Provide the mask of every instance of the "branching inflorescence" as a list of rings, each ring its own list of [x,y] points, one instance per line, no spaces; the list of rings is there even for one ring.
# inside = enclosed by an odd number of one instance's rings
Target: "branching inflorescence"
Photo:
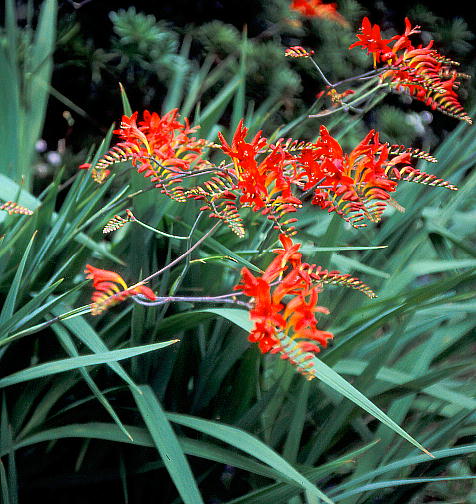
[[[409,36],[420,33],[419,26],[412,27],[408,18],[405,19],[405,32],[401,35],[396,35],[389,39],[382,39],[379,25],[372,25],[368,18],[364,18],[358,36],[359,41],[352,44],[349,48],[360,47],[373,56],[374,66],[381,62],[383,71],[380,75],[381,81],[387,83],[391,89],[402,92],[407,92],[414,98],[439,111],[472,124],[472,120],[464,110],[459,101],[457,91],[460,85],[460,79],[470,77],[454,70],[459,64],[437,52],[433,47],[434,41],[430,41],[426,46],[414,46]]]
[[[157,113],[144,112],[141,121],[137,112],[123,117],[119,128],[114,131],[121,140],[93,166],[86,164],[81,168],[90,168],[93,179],[100,184],[106,180],[115,164],[127,161],[156,188],[169,198],[182,203],[192,200],[201,201],[201,211],[224,223],[239,237],[245,236],[243,208],[268,218],[277,231],[283,248],[275,249],[276,256],[260,276],[255,276],[245,267],[241,273],[241,280],[235,289],[239,292],[213,297],[193,298],[194,301],[238,303],[250,307],[250,318],[255,324],[248,338],[264,353],[279,353],[308,378],[315,376],[308,362],[333,336],[330,332],[317,329],[316,313],[328,313],[327,309],[318,306],[318,295],[325,284],[351,287],[371,297],[376,296],[369,287],[353,277],[303,262],[299,244],[293,242],[300,209],[307,204],[337,214],[355,228],[366,226],[368,222],[379,222],[387,205],[403,210],[392,196],[400,182],[413,182],[455,190],[454,185],[414,166],[420,159],[433,163],[437,160],[426,151],[380,141],[378,132],[373,130],[348,154],[323,124],[315,141],[302,141],[290,138],[271,141],[260,131],[251,138],[242,119],[229,142],[220,132],[216,144],[195,137],[198,127],[191,127],[187,119],[181,120],[175,109],[160,117]],[[462,75],[452,69],[454,63],[438,54],[431,46],[414,47],[408,37],[419,32],[406,20],[405,34],[382,40],[379,27],[365,18],[354,47],[360,46],[373,55],[375,66],[383,62],[383,68],[334,84],[329,82],[312,58],[314,53],[297,46],[287,48],[286,56],[311,59],[327,85],[327,93],[340,109],[353,110],[365,98],[383,86],[408,93],[432,107],[471,124],[471,120],[460,105],[455,90]],[[158,298],[150,288],[143,285],[193,251],[205,235],[177,260],[132,287],[128,287],[122,278],[116,273],[87,266],[88,277],[93,279],[95,290],[90,311],[95,315],[132,295],[142,304],[157,305],[185,298]],[[374,89],[366,87],[364,94],[351,90],[337,92],[336,87],[351,80],[375,79]],[[126,216],[115,215],[106,225],[104,232],[112,232],[132,221],[148,227],[127,210]],[[214,163],[206,158],[210,149],[226,157],[221,163]],[[311,2],[293,2],[293,9],[310,8]],[[250,297],[249,304],[237,299],[242,295]],[[314,1],[313,7],[331,7]],[[156,231],[172,238],[185,239],[190,237],[179,237]]]

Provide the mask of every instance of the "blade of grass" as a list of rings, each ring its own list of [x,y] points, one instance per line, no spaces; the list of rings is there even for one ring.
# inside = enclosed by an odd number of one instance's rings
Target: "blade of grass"
[[[197,504],[204,503],[192,472],[176,436],[170,424],[165,415],[163,410],[154,393],[149,386],[140,386],[142,394],[138,394],[135,390],[131,389],[133,395],[139,410],[156,447],[177,489],[185,504]]]
[[[42,364],[25,369],[0,379],[0,388],[2,388],[34,379],[39,378],[88,366],[99,365],[126,359],[162,348],[171,345],[178,340],[172,340],[166,342],[139,346],[131,348],[112,351],[53,361]]]
[[[24,269],[36,235],[36,233],[34,233],[30,240],[28,245],[25,250],[9,290],[1,312],[0,313],[0,327],[13,315],[17,298],[22,280]]]
[[[330,499],[305,477],[275,452],[258,439],[251,435],[245,432],[230,426],[190,416],[168,413],[167,418],[171,421],[198,431],[218,439],[247,453],[256,457],[263,462],[267,463],[271,467],[283,474],[286,480],[292,480],[304,490],[308,490],[312,494],[327,503],[332,504],[332,500]]]

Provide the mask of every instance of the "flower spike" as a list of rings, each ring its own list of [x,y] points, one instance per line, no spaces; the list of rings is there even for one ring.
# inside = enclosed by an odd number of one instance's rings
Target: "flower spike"
[[[357,37],[359,41],[352,44],[349,48],[360,47],[367,50],[368,54],[372,54],[375,68],[378,63],[384,63],[380,79],[396,92],[405,92],[415,99],[423,102],[432,109],[436,109],[445,114],[472,124],[472,120],[460,104],[457,90],[460,84],[459,79],[468,77],[453,68],[459,64],[442,55],[432,48],[433,40],[425,47],[413,45],[409,36],[419,33],[418,26],[412,27],[408,18],[405,19],[405,34],[395,36],[390,39],[382,39],[379,25],[372,25],[368,18],[364,18]]]
[[[325,347],[333,336],[331,332],[317,329],[316,313],[329,314],[326,308],[317,305],[319,293],[323,284],[331,283],[353,287],[371,297],[376,296],[369,287],[350,275],[343,275],[336,271],[328,272],[320,267],[302,262],[302,255],[299,251],[300,245],[294,243],[288,235],[280,234],[280,240],[283,248],[273,250],[276,255],[261,276],[255,277],[247,268],[243,268],[241,281],[235,288],[251,298],[253,306],[250,311],[250,318],[255,324],[249,335],[249,341],[257,343],[261,353],[280,353],[282,357],[295,366],[297,370],[309,378],[313,374],[306,372],[308,368],[306,361]]]
[[[131,211],[128,208],[126,211],[126,218],[116,215],[108,221],[103,229],[103,233],[106,234],[113,232],[121,228],[126,224],[135,220],[135,218]]]
[[[120,137],[122,141],[113,146],[93,167],[91,172],[94,180],[101,184],[109,174],[109,168],[115,164],[130,161],[144,177],[148,178],[158,188],[162,189],[165,193],[170,192],[170,185],[179,181],[175,177],[177,173],[186,174],[194,170],[199,170],[211,164],[201,158],[204,148],[211,145],[204,140],[198,139],[190,135],[196,133],[197,127],[191,127],[187,119],[180,121],[178,115],[178,109],[173,109],[161,117],[155,112],[144,111],[142,121],[138,121],[138,112],[134,112],[131,116],[123,116],[120,127],[113,132]]]
[[[308,51],[307,50],[300,46],[291,46],[285,50],[285,56],[296,58],[306,58],[311,57],[314,53],[313,49]]]
[[[139,285],[129,288],[121,276],[117,273],[107,270],[100,269],[88,264],[85,269],[86,277],[93,280],[93,286],[95,290],[92,295],[91,312],[92,315],[98,315],[113,306],[123,301],[129,297],[137,295],[142,295],[153,301],[157,298],[153,291],[148,287],[144,285]]]

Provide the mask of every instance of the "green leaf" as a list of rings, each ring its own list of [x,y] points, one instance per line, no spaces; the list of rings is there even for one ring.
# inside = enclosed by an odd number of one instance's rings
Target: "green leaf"
[[[421,455],[412,455],[388,464],[381,466],[376,469],[342,484],[338,485],[337,491],[341,491],[353,486],[354,486],[363,481],[368,481],[388,472],[403,468],[407,468],[416,464],[428,463],[428,460],[427,456]],[[469,444],[471,445],[458,446],[454,448],[443,449],[432,452],[435,460],[439,460],[449,457],[454,457],[461,455],[471,454],[476,452],[476,444]]]
[[[427,483],[442,481],[458,481],[476,479],[476,476],[461,476],[459,477],[454,477],[416,478],[396,480],[386,481],[379,481],[381,482],[367,484],[350,491],[338,495],[335,497],[336,503],[354,495],[361,495],[367,491],[393,487],[397,486]]]
[[[129,116],[131,116],[133,112],[132,113],[132,108],[131,106],[124,87],[120,82],[119,85],[121,94],[121,98],[123,107],[123,111],[124,115]]]
[[[212,309],[203,310],[201,311],[215,314],[228,320],[244,330],[244,331],[249,332],[252,330],[254,323],[250,319],[248,311],[242,309],[228,308],[210,308]]]
[[[354,387],[331,368],[315,357],[314,357],[307,362],[312,363],[313,374],[320,380],[338,392],[352,401],[408,441],[431,457],[434,456],[390,418],[385,413]]]
[[[285,480],[292,481],[303,489],[308,491],[313,495],[327,503],[332,504],[333,501],[323,493],[310,481],[274,451],[258,439],[251,435],[245,432],[230,426],[190,416],[168,413],[167,418],[173,422],[201,432],[210,436],[216,438],[249,454],[252,455],[281,473]]]
[[[64,359],[49,362],[25,369],[0,379],[0,388],[42,377],[76,369],[86,366],[97,365],[118,361],[160,349],[169,346],[178,340],[172,340],[165,342],[140,346],[124,349]]]
[[[199,490],[189,465],[178,440],[160,404],[150,386],[140,386],[140,390],[143,394],[138,394],[133,388],[131,390],[139,410],[152,438],[155,445],[182,499],[185,504],[198,504],[203,503]]]
[[[110,403],[96,384],[90,375],[87,369],[81,367],[79,370],[82,376],[97,399],[103,406],[124,434],[126,436],[132,440],[132,438],[117,414],[114,410]],[[64,327],[58,325],[52,327],[53,331],[56,333],[62,344],[71,356],[76,357],[80,356],[72,339]]]
[[[34,233],[30,240],[29,244],[26,248],[19,265],[11,285],[0,315],[0,327],[13,315],[17,298],[22,280],[22,278],[26,263],[36,235],[36,233]]]
[[[131,433],[132,439],[126,438],[116,424],[102,423],[72,424],[36,432],[28,437],[17,440],[14,446],[15,450],[46,441],[73,438],[98,439],[107,441],[131,444],[136,446],[155,447],[154,442],[148,430],[143,428],[127,425],[126,429]],[[213,444],[194,439],[183,438],[178,438],[184,453],[222,464],[227,464],[263,476],[274,479],[279,479],[281,475],[267,466],[258,462],[253,459],[233,452]],[[4,455],[5,447],[0,447],[0,457]],[[337,466],[349,460],[340,460],[340,464],[335,464],[330,467]]]

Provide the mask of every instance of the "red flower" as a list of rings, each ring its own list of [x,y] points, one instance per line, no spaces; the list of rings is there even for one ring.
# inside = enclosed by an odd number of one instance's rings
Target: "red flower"
[[[459,86],[458,78],[467,78],[467,75],[456,72],[453,67],[458,64],[441,55],[432,48],[433,40],[425,47],[420,46],[414,47],[409,36],[419,33],[419,26],[412,27],[409,19],[405,17],[405,32],[401,35],[397,35],[389,39],[382,39],[379,25],[372,26],[368,18],[364,18],[360,32],[356,37],[360,40],[352,44],[349,48],[360,46],[374,57],[374,67],[377,62],[384,62],[388,70],[382,73],[380,77],[382,81],[386,81],[395,90],[408,92],[411,96],[431,107],[449,115],[465,121],[471,124],[472,120],[466,113],[459,101],[456,90]]]
[[[321,125],[320,136],[316,142],[306,145],[295,158],[297,165],[299,183],[304,190],[315,188],[312,203],[331,212],[336,212],[355,227],[366,226],[362,222],[365,218],[375,222],[379,221],[390,198],[390,193],[395,192],[399,180],[407,180],[456,189],[445,181],[418,170],[412,166],[412,156],[425,158],[431,161],[437,161],[427,154],[380,142],[378,133],[373,130],[349,154],[345,154],[339,144],[329,133],[325,127]]]
[[[292,186],[295,182],[292,166],[295,158],[278,145],[269,147],[266,140],[259,131],[250,142],[245,141],[248,131],[241,120],[237,128],[230,146],[220,132],[218,136],[222,144],[221,148],[233,161],[234,169],[227,171],[235,181],[231,190],[240,192],[239,203],[243,206],[249,206],[256,212],[261,212],[277,222],[283,215],[296,211],[297,207],[301,206],[301,201],[292,194]],[[258,162],[257,157],[262,154],[266,154],[262,160]]]
[[[174,109],[160,117],[156,112],[143,111],[143,121],[138,121],[138,112],[134,112],[131,116],[123,116],[120,127],[114,131],[122,140],[100,159],[93,169],[93,178],[100,183],[106,178],[104,174],[109,166],[115,163],[131,160],[137,171],[150,179],[158,187],[170,195],[168,191],[171,184],[178,182],[177,174],[186,173],[209,166],[209,162],[201,158],[206,141],[192,136],[198,128],[191,126],[186,118],[181,122],[178,118],[178,109]]]
[[[148,287],[144,285],[139,285],[129,288],[123,279],[119,274],[112,271],[96,268],[88,264],[85,269],[86,279],[93,279],[93,286],[95,290],[92,295],[91,312],[92,315],[97,315],[117,304],[132,296],[141,294],[152,300],[156,299],[154,292]]]
[[[307,17],[318,17],[332,20],[342,25],[347,26],[348,24],[344,17],[339,13],[337,11],[336,4],[334,3],[325,4],[320,0],[293,0],[290,6],[290,9],[298,12]]]
[[[359,42],[356,42],[349,47],[349,49],[360,46],[364,49],[366,49],[368,54],[372,54],[374,59],[374,67],[376,63],[388,59],[392,57],[392,51],[388,44],[396,38],[386,39],[382,39],[381,35],[380,26],[376,24],[372,27],[370,20],[366,17],[364,17],[360,31],[357,35]]]

